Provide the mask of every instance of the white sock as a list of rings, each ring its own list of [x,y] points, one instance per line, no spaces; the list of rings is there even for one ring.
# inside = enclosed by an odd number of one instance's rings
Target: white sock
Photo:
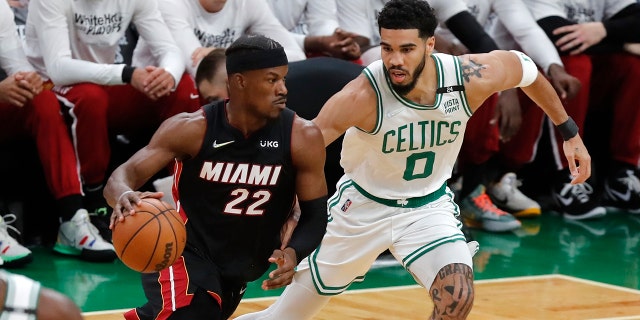
[[[294,277],[294,281],[290,284],[276,301],[276,302],[263,311],[243,315],[234,319],[237,320],[252,320],[256,319],[265,320],[269,319],[278,320],[299,320],[310,319],[324,307],[331,297],[318,294],[312,282],[309,269],[305,269],[296,273]]]

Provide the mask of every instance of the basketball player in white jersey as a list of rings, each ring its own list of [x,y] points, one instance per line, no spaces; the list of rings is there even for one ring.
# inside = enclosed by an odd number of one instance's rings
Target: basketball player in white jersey
[[[520,52],[498,51],[460,56],[433,53],[436,20],[432,8],[423,0],[390,0],[380,13],[378,20],[381,33],[382,59],[369,65],[361,75],[328,100],[314,121],[320,128],[327,145],[344,133],[341,164],[345,171],[335,194],[328,200],[329,220],[326,233],[320,246],[306,259],[299,264],[294,280],[274,304],[264,311],[243,316],[236,319],[310,319],[335,295],[345,291],[352,282],[362,280],[372,263],[381,252],[388,249],[416,280],[427,289],[434,305],[432,319],[465,319],[472,308],[474,297],[472,260],[457,218],[458,208],[446,183],[450,176],[464,136],[466,121],[487,97],[498,91],[519,86],[539,105],[565,135],[565,154],[569,160],[576,184],[590,177],[591,160],[574,123],[567,115],[555,91],[528,56]]]

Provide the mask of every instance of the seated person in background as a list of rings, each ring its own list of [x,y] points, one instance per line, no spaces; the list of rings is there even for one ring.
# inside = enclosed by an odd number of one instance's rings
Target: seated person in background
[[[226,48],[235,40],[245,34],[261,34],[276,40],[284,47],[289,61],[305,60],[306,56],[291,34],[287,31],[273,14],[265,0],[245,0],[223,1],[197,0],[158,0],[159,7],[166,24],[181,50],[182,56],[188,72],[194,77],[199,63],[203,57],[216,48]],[[134,52],[133,65],[145,65],[151,63],[155,60],[153,52],[149,47],[145,40],[139,42]]]
[[[362,64],[367,65],[376,60],[380,60],[380,36],[377,21],[378,14],[382,8],[390,0],[336,0],[338,21],[341,28],[357,34],[356,40],[359,44],[362,52]],[[428,2],[434,9],[439,23],[446,24],[456,37],[473,53],[482,53],[498,49],[491,38],[478,23],[468,10],[463,0],[429,0]]]
[[[82,320],[83,318],[77,305],[70,299],[66,296],[54,290],[42,287],[40,283],[21,275],[13,274],[0,269],[0,319],[49,320]]]
[[[525,133],[540,128],[542,120],[538,120],[538,125],[521,127],[522,118],[532,121],[529,112],[544,114],[526,95],[519,90],[512,89],[502,92],[495,105],[479,109],[469,121],[464,143],[458,161],[458,166],[462,173],[461,207],[466,221],[472,220],[473,216],[467,209],[475,207],[473,203],[475,199],[472,195],[477,193],[478,186],[486,187],[487,193],[499,208],[508,212],[519,218],[537,216],[541,214],[541,209],[538,203],[521,192],[518,188],[519,184],[515,172],[528,162],[531,156],[525,160],[506,160],[501,149],[512,139],[517,139],[519,143],[507,144],[512,148],[521,148],[516,150],[517,154],[530,154],[537,144],[537,140],[524,140],[523,137],[536,138]],[[550,75],[550,80],[563,102],[573,99],[580,89],[580,80],[566,73],[561,59],[541,28],[536,23],[526,6],[519,0],[463,0],[468,5],[468,10],[494,39],[494,25],[500,24],[504,29],[516,42],[507,45],[499,43],[501,49],[518,49],[529,55],[544,73]],[[445,25],[441,25],[435,32],[441,36],[436,42],[447,42],[452,43],[448,47],[461,46],[460,42]]]
[[[359,45],[354,39],[357,35],[341,29],[338,25],[335,0],[325,0],[321,1],[309,0],[267,0],[274,14],[286,29],[290,31],[295,40],[308,56],[324,55],[346,60],[355,60],[359,58],[361,54]]]
[[[120,134],[134,136],[153,132],[163,120],[178,113],[197,110],[200,106],[193,80],[184,73],[185,66],[179,49],[171,37],[158,9],[156,1],[138,0],[121,1],[65,0],[31,0],[27,19],[26,36],[27,56],[38,72],[46,77],[59,99],[64,105],[71,122],[71,133],[80,165],[81,176],[85,190],[85,206],[90,213],[105,213],[101,216],[108,221],[107,206],[102,195],[102,189],[111,158],[110,137]],[[132,22],[141,38],[146,40],[158,58],[158,64],[135,67],[123,64],[114,64],[119,42]],[[80,236],[66,234],[58,237],[59,253],[72,254],[69,250],[63,248],[72,246],[71,239],[85,243]],[[102,236],[110,240],[110,230],[103,223]],[[74,218],[84,220],[85,212]]]
[[[23,50],[23,45],[17,34],[12,13],[6,1],[0,1],[0,66],[9,76],[0,82],[0,117],[2,121],[0,128],[0,141],[6,141],[23,136],[28,136],[34,139],[48,188],[56,200],[56,210],[61,219],[55,251],[81,257],[88,260],[103,261],[113,261],[116,257],[113,246],[102,238],[88,219],[87,210],[83,208],[81,183],[79,177],[76,157],[68,130],[60,111],[60,106],[53,92],[43,89],[42,79],[28,62]],[[22,246],[7,234],[7,221],[0,217],[0,256],[4,261],[4,266],[19,266],[31,261],[32,257],[30,250]]]
[[[613,120],[605,156],[600,159],[603,170],[596,171],[596,180],[604,181],[604,195],[595,193],[600,188],[591,184],[579,185],[570,185],[570,174],[563,160],[554,152],[554,157],[559,173],[552,183],[552,194],[565,218],[575,220],[599,217],[605,214],[604,206],[625,210],[634,213],[640,213],[640,182],[638,171],[640,160],[640,92],[639,88],[640,68],[640,57],[624,50],[626,43],[640,43],[640,5],[634,0],[524,0],[535,19],[555,45],[566,64],[568,60],[574,64],[573,68],[579,72],[583,86],[588,93],[576,108],[586,115],[588,109],[610,115]],[[584,128],[586,136],[602,136],[602,132],[592,128],[587,124]],[[562,139],[552,130],[551,144],[555,145]]]

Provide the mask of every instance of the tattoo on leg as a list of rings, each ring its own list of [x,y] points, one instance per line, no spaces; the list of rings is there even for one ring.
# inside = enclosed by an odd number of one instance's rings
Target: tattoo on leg
[[[475,77],[482,78],[481,71],[487,68],[483,65],[477,63],[469,58],[470,59],[463,60],[462,57],[457,57],[460,62],[462,70],[463,76],[465,82],[471,82],[471,77]]]
[[[465,319],[471,310],[474,298],[473,285],[473,271],[468,265],[457,263],[445,266],[439,272],[431,288],[430,292],[434,305],[434,309],[432,315],[432,319]]]

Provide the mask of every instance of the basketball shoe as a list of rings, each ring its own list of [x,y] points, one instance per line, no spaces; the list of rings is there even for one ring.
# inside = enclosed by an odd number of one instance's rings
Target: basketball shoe
[[[112,231],[109,227],[110,221],[110,209],[107,205],[106,207],[102,207],[96,208],[91,212],[89,212],[89,216],[91,224],[93,224],[98,230],[101,237],[108,242],[112,242]]]
[[[562,171],[557,182],[552,188],[553,197],[564,217],[571,220],[580,220],[598,218],[602,217],[606,215],[606,211],[604,207],[598,205],[598,201],[593,194],[593,188],[588,181],[580,184],[571,184],[571,176],[568,172],[568,168]]]
[[[483,185],[478,185],[478,187],[461,201],[461,214],[465,225],[475,228],[481,228],[488,231],[495,232],[504,232],[514,230],[521,226],[521,222],[508,213],[496,207],[487,194]]]
[[[16,220],[16,216],[13,214],[8,214],[0,217],[0,257],[3,262],[1,267],[20,267],[32,261],[32,252],[21,244],[9,234],[8,229],[10,229],[20,235],[20,232],[15,228],[9,224]]]
[[[100,262],[111,262],[116,258],[116,254],[112,244],[104,240],[95,226],[91,224],[88,213],[86,209],[79,209],[70,221],[62,222],[60,226],[56,243],[53,250],[61,254],[77,256],[84,260]]]
[[[640,179],[635,174],[633,170],[625,168],[619,170],[612,176],[605,181],[603,201],[603,204],[617,209],[624,210],[634,214],[640,213]]]
[[[510,213],[519,218],[539,216],[541,213],[541,206],[535,201],[523,194],[518,188],[521,184],[515,173],[510,172],[503,175],[499,182],[493,184],[487,188],[487,193],[495,205],[499,208]]]

